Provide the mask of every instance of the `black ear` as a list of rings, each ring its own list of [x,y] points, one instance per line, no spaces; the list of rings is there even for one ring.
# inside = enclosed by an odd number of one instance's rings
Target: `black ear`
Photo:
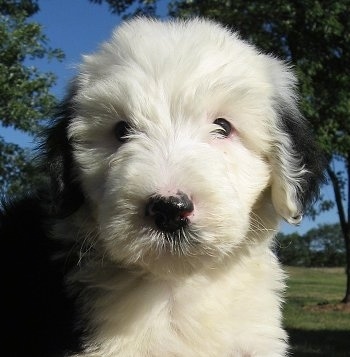
[[[307,208],[311,204],[317,199],[319,192],[320,184],[326,181],[324,174],[327,162],[322,152],[316,143],[314,136],[310,127],[294,104],[281,101],[276,105],[276,111],[278,116],[279,130],[280,134],[276,138],[274,167],[273,172],[272,196],[274,205],[278,213],[290,223],[294,224],[298,224]]]
[[[291,224],[298,224],[307,208],[318,196],[320,184],[325,181],[324,170],[326,166],[325,157],[316,143],[312,130],[298,108],[298,96],[296,92],[297,80],[291,68],[284,62],[269,56],[264,56],[267,72],[272,85],[272,103],[274,115],[274,123],[270,128],[270,133],[272,137],[271,166],[271,192],[273,205],[278,214]]]
[[[68,136],[68,126],[74,118],[76,114],[74,103],[74,99],[76,92],[76,87],[73,83],[66,97],[57,108],[52,125],[46,130],[45,137],[42,147],[43,151],[43,164],[44,168],[49,175],[51,186],[53,214],[61,218],[68,216],[78,209],[84,201],[84,197],[79,180],[78,174],[78,170],[74,161],[72,143]]]
[[[315,138],[310,126],[299,113],[294,113],[284,106],[284,108],[280,108],[280,116],[283,129],[288,135],[290,137],[293,150],[300,159],[300,164],[304,169],[300,182],[300,186],[297,192],[297,199],[304,210],[318,198],[319,192],[320,184],[325,182],[325,171],[327,162],[326,157],[319,147],[316,143]]]

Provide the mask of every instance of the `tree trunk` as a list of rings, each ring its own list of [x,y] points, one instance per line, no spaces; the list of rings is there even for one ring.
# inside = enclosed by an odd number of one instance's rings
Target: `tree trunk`
[[[345,297],[343,298],[342,303],[345,303],[350,304],[350,226],[348,222],[347,227],[347,235],[345,238],[346,258],[346,270],[347,280]]]
[[[344,240],[346,260],[346,290],[345,295],[341,302],[344,303],[350,303],[350,232],[349,215],[347,220],[346,218],[342,198],[341,193],[341,189],[339,180],[335,172],[328,166],[327,168],[327,172],[331,180],[334,192],[336,204],[338,212],[342,233]],[[348,192],[350,195],[350,181],[349,183],[350,175],[350,166],[349,159],[347,164],[348,182]],[[348,196],[348,215],[350,211],[350,196]]]
[[[346,231],[344,237],[345,241],[346,257],[346,268],[347,280],[346,293],[344,299],[341,301],[344,303],[350,304],[350,153],[349,151],[347,158],[347,176],[348,182],[347,180],[348,190],[348,197],[347,195],[348,200],[347,205],[348,205],[347,210],[347,218]]]

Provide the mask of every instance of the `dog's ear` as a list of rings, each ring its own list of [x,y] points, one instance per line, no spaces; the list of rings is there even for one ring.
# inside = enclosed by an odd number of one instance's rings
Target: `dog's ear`
[[[324,171],[326,164],[325,156],[322,153],[316,143],[311,129],[297,107],[297,99],[294,91],[295,81],[295,77],[285,65],[278,61],[277,66],[273,67],[275,82],[274,108],[276,115],[277,127],[273,134],[272,165],[272,201],[276,212],[288,222],[292,224],[299,224],[307,207],[317,199],[319,192],[319,187],[321,183],[325,181]]]
[[[67,96],[59,105],[56,111],[52,125],[46,131],[44,135],[45,136],[42,148],[44,158],[43,163],[44,168],[49,176],[51,184],[51,195],[53,214],[61,218],[69,216],[81,206],[84,200],[84,197],[78,177],[77,168],[74,162],[72,143],[68,136],[68,127],[75,116],[75,110],[74,99],[76,92],[76,86],[73,82]]]

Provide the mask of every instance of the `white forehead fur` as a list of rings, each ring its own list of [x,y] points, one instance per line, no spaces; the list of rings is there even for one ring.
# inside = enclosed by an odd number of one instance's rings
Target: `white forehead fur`
[[[211,22],[198,19],[189,21],[157,22],[150,20],[139,19],[124,24],[114,32],[111,41],[104,44],[96,54],[85,56],[79,77],[81,89],[80,96],[108,103],[120,103],[118,109],[131,118],[136,118],[140,115],[146,116],[149,120],[165,120],[162,106],[166,101],[166,107],[173,120],[184,120],[182,110],[186,112],[190,105],[193,115],[205,113],[209,115],[230,115],[236,120],[236,124],[241,132],[252,145],[260,150],[269,149],[267,129],[275,127],[275,112],[271,109],[277,93],[290,101],[293,94],[290,90],[294,83],[294,77],[283,64],[273,58],[260,53],[233,33]]]

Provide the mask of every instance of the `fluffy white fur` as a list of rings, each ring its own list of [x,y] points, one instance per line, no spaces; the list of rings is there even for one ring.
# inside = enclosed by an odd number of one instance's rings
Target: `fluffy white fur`
[[[254,357],[285,357],[287,348],[286,334],[281,326],[281,297],[284,287],[284,275],[270,247],[281,217],[293,223],[299,222],[302,207],[298,197],[306,170],[294,148],[290,136],[283,129],[277,107],[285,105],[295,112],[294,76],[284,63],[259,51],[219,25],[203,20],[161,22],[137,18],[122,25],[97,53],[85,57],[76,81],[76,90],[72,102],[76,115],[68,126],[68,135],[72,143],[77,176],[86,198],[85,203],[76,213],[55,225],[55,238],[75,241],[81,253],[78,267],[68,275],[67,282],[72,292],[78,294],[85,337],[85,350],[78,357],[171,357]],[[145,216],[145,206],[149,197],[156,194],[171,195],[181,190],[194,201],[194,209],[188,218],[189,226],[174,233],[176,240],[165,239],[165,233],[156,228],[151,218]],[[127,121],[132,128],[125,143],[118,142],[114,135],[114,126],[120,121]],[[225,118],[235,128],[229,137],[221,136],[215,118]]]

